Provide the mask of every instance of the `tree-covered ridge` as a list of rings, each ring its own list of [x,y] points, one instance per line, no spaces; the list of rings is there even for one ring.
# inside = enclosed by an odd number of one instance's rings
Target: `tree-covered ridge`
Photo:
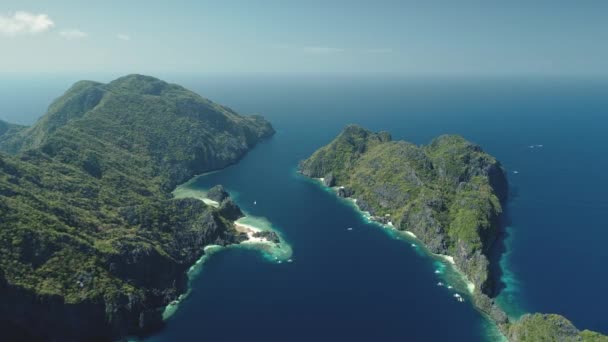
[[[562,316],[554,314],[532,314],[530,315],[524,315],[518,322],[511,324],[508,330],[508,337],[510,341],[517,342],[608,342],[608,337],[588,330],[580,331],[568,320]]]
[[[0,325],[36,333],[33,338],[68,340],[109,339],[129,333],[141,333],[159,326],[163,307],[187,289],[186,270],[201,256],[206,245],[237,243],[245,237],[235,230],[232,222],[240,211],[228,198],[225,202],[227,207],[213,208],[198,200],[172,198],[170,192],[175,185],[199,173],[224,167],[235,162],[261,139],[274,134],[271,125],[259,116],[245,117],[182,88],[147,76],[131,75],[106,84],[86,81],[79,82],[51,105],[47,114],[34,125],[0,142],[0,148],[15,155],[0,154],[0,297]]]
[[[403,141],[392,141],[389,133],[383,132],[375,133],[355,125],[347,126],[335,140],[313,153],[311,157],[301,162],[300,171],[308,177],[322,177],[328,186],[338,185],[338,195],[356,198],[358,207],[371,214],[374,220],[392,224],[396,229],[412,231],[433,253],[453,255],[457,267],[464,272],[470,281],[475,285],[473,298],[477,306],[500,324],[506,324],[508,320],[505,313],[491,299],[496,288],[493,282],[490,252],[501,231],[502,204],[507,198],[507,180],[499,162],[476,145],[457,135],[447,135],[436,138],[428,146],[419,146]]]
[[[4,135],[13,125],[4,121],[0,120],[0,137]]]
[[[89,165],[89,170],[99,176],[106,168],[111,169],[126,157],[135,159],[137,164],[160,178],[164,186],[171,188],[190,177],[194,173],[200,173],[226,166],[236,160],[257,141],[274,133],[269,123],[259,116],[241,116],[229,109],[214,103],[180,86],[167,83],[151,77],[136,75],[130,75],[106,84],[87,81],[78,82],[50,106],[47,114],[31,127],[12,139],[0,144],[0,149],[12,153],[38,148],[64,162],[85,164]]]
[[[27,127],[24,126],[8,123],[4,121],[0,120],[0,145],[2,145],[4,141],[14,139],[11,137],[18,134]]]
[[[486,255],[499,232],[499,217],[502,212],[501,201],[506,198],[506,179],[499,163],[479,147],[458,136],[443,136],[434,140],[427,146],[420,147],[403,141],[392,141],[386,132],[374,133],[357,126],[348,126],[333,142],[317,151],[300,165],[302,173],[311,177],[333,178],[337,184],[343,187],[356,198],[359,206],[383,222],[390,222],[398,229],[411,231],[424,241],[432,252],[453,255],[460,266],[480,290],[490,287],[488,273],[489,262]]]
[[[375,133],[352,124],[330,143],[314,152],[311,157],[301,162],[299,168],[301,173],[309,177],[321,177],[327,186],[335,186],[339,196],[356,198],[358,206],[371,214],[374,220],[394,225],[396,229],[412,231],[434,253],[453,255],[456,264],[475,285],[473,299],[477,307],[491,317],[499,326],[502,332],[512,341],[606,341],[607,337],[587,330],[580,332],[566,319],[558,315],[545,315],[541,314],[525,315],[520,321],[510,322],[503,311],[495,304],[492,298],[495,294],[491,263],[497,261],[490,258],[495,243],[501,232],[502,207],[508,196],[508,183],[500,163],[492,156],[486,153],[478,146],[457,135],[444,135],[433,140],[429,145],[419,146],[403,141],[392,141],[389,132]]]

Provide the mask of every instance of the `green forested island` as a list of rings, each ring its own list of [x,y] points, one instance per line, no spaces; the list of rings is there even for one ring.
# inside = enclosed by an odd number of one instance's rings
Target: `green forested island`
[[[258,142],[274,133],[272,126],[260,116],[241,116],[229,108],[214,103],[182,87],[147,76],[130,75],[105,84],[88,81],[78,82],[51,104],[46,114],[30,128],[0,122],[0,270],[0,290],[3,294],[0,306],[0,323],[5,336],[26,336],[28,340],[107,340],[131,334],[145,333],[160,327],[163,308],[187,289],[187,269],[201,256],[206,245],[239,243],[245,236],[233,228],[235,204],[227,197],[217,209],[193,199],[173,199],[171,193],[175,186],[198,174],[225,167],[237,161]]]
[[[473,298],[476,306],[495,321],[505,335],[512,341],[595,341],[605,337],[588,331],[580,332],[567,320],[557,315],[527,315],[517,322],[509,322],[507,315],[493,302],[497,289],[495,248],[502,234],[503,207],[508,197],[508,183],[503,169],[498,161],[479,147],[456,135],[446,135],[436,138],[428,146],[419,146],[403,141],[393,141],[387,132],[376,133],[355,125],[350,125],[334,140],[300,163],[299,170],[305,176],[323,179],[325,185],[336,189],[338,196],[353,198],[360,209],[369,213],[374,220],[394,226],[398,230],[411,232],[426,245],[430,252],[452,256],[456,265],[474,285]],[[563,332],[555,327],[566,327]]]
[[[15,135],[19,134],[22,130],[26,129],[26,127],[24,126],[13,124],[0,120],[0,145],[3,145],[4,141],[8,140],[12,140]]]

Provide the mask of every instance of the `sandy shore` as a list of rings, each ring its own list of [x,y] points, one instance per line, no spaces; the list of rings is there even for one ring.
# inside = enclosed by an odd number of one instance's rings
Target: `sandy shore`
[[[212,206],[216,208],[219,208],[220,204],[216,201],[212,200],[208,198],[204,198],[202,199],[205,204]]]
[[[406,230],[399,230],[390,222],[387,224],[383,224],[374,220],[370,213],[365,211],[361,210],[357,204],[357,199],[352,197],[345,198],[352,202],[359,213],[361,213],[365,218],[382,226],[386,228],[394,230],[399,233],[403,234],[412,239],[418,240],[417,236],[413,232]],[[473,294],[475,290],[475,286],[461,270],[457,266],[455,263],[454,257],[448,255],[429,253],[430,254],[439,258],[445,262],[449,263],[456,272],[461,276],[465,283],[470,294]],[[331,189],[335,192],[341,187],[333,187],[329,189]],[[317,178],[321,183],[322,186],[324,186],[323,182],[323,178]]]
[[[415,234],[410,231],[405,230],[404,232],[403,230],[403,233],[413,238],[417,239],[417,236]]]
[[[259,237],[255,237],[254,234],[263,231],[262,229],[235,221],[234,223],[235,229],[239,232],[246,233],[248,237],[249,238],[241,243],[263,243],[267,244],[272,242],[264,238]]]
[[[349,197],[345,200],[351,201],[354,205],[358,212],[362,214],[365,218],[382,226],[386,228],[391,229],[412,239],[418,240],[417,236],[413,232],[406,230],[400,230],[395,227],[390,221],[389,224],[383,224],[379,222],[373,220],[373,219],[369,212],[361,210],[357,204],[357,198]],[[462,278],[465,283],[468,290],[470,294],[473,294],[475,290],[475,286],[461,270],[457,266],[453,257],[448,255],[436,254],[428,252],[431,255],[439,258],[443,261],[450,264],[450,265]],[[323,178],[316,178],[321,184],[321,186],[326,187],[323,183]],[[331,187],[330,189],[336,193],[340,187]]]
[[[213,244],[205,246],[203,255],[188,269],[187,273],[189,280],[197,276],[202,268],[206,260],[215,252],[228,248],[237,248],[243,244],[250,244],[252,245],[240,247],[257,249],[268,255],[268,259],[274,262],[280,263],[284,260],[292,262],[290,258],[292,254],[291,246],[283,241],[279,244],[274,243],[265,238],[252,236],[256,233],[267,230],[274,231],[274,229],[263,229],[244,223],[238,221],[247,217],[245,217],[233,222],[234,226],[237,231],[247,234],[248,239],[240,243],[226,246],[214,245]],[[206,204],[219,209],[220,203],[206,197],[207,192],[202,190],[192,189],[188,187],[198,176],[186,183],[177,187],[173,192],[174,198],[194,198],[202,201]],[[178,309],[181,302],[187,298],[191,291],[189,286],[187,291],[167,305],[166,305],[162,314],[163,320],[166,320],[174,314]]]
[[[440,254],[433,254],[443,260],[447,261],[448,262],[453,265],[455,265],[455,262],[453,257],[448,255]]]

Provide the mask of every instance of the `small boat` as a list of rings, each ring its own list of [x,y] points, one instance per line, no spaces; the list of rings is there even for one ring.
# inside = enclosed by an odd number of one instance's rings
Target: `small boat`
[[[416,244],[412,243],[411,245],[412,247],[416,247]]]
[[[456,298],[461,298],[461,295],[457,293],[455,293],[454,296]]]
[[[441,282],[438,282],[437,285],[438,286],[442,286],[445,285]]]
[[[519,171],[516,170],[512,172],[515,174],[519,174]]]
[[[441,273],[440,270],[435,270],[435,272],[433,273],[437,274]]]
[[[459,297],[456,299],[460,302],[464,302],[464,299],[461,297]]]
[[[349,231],[352,231],[353,229],[354,228],[350,227],[346,229]]]
[[[257,201],[254,201],[253,204],[256,205],[257,205]]]
[[[450,289],[454,288],[450,285],[449,284],[447,288]]]
[[[294,261],[292,259],[288,259],[288,262],[291,263]]]

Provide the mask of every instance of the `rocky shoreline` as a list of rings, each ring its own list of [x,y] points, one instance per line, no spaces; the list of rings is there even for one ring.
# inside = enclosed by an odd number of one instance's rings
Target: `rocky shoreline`
[[[204,253],[189,267],[186,273],[188,279],[196,275],[208,257],[214,252],[223,248],[242,245],[252,245],[262,251],[269,251],[272,255],[272,249],[281,249],[285,243],[281,239],[277,232],[256,227],[249,224],[242,223],[241,220],[247,217],[233,201],[228,193],[222,185],[217,185],[205,192],[197,190],[193,190],[190,194],[197,193],[196,200],[201,201],[205,204],[207,199],[220,204],[217,208],[219,212],[226,212],[228,207],[229,216],[224,216],[234,220],[230,223],[234,230],[235,242],[227,244],[212,244],[206,245],[203,249]],[[178,309],[181,302],[187,298],[190,290],[188,285],[185,290],[178,294],[167,303],[163,309],[162,320],[165,321],[171,317]],[[281,258],[288,259],[288,253]],[[272,256],[275,260],[279,260],[278,256]]]
[[[309,158],[300,163],[299,172],[308,177],[320,179],[324,186],[333,187],[337,196],[354,199],[357,207],[363,212],[369,213],[369,219],[384,225],[389,225],[400,231],[410,231],[425,247],[431,254],[451,256],[456,269],[463,273],[472,285],[471,298],[477,308],[493,320],[505,335],[510,321],[505,313],[493,300],[499,286],[498,277],[493,273],[501,256],[494,251],[504,233],[502,206],[506,203],[508,196],[508,186],[505,174],[498,162],[475,145],[457,136],[444,136],[436,139],[428,146],[417,146],[404,142],[395,142],[387,132],[375,133],[351,124],[334,141],[318,150]]]
[[[163,327],[163,308],[188,290],[188,270],[203,256],[206,245],[236,245],[248,238],[237,230],[233,223],[243,213],[231,199],[225,198],[214,206],[192,198],[174,198],[171,193],[176,186],[198,174],[221,169],[237,162],[259,142],[275,134],[272,125],[259,115],[244,116],[177,85],[144,75],[128,75],[107,83],[84,81],[77,82],[50,105],[46,114],[32,126],[10,129],[0,128],[0,321],[4,338],[10,340],[101,341],[121,339],[130,335],[144,335]]]
[[[557,341],[608,341],[608,337],[586,330],[580,331],[562,316],[536,313],[525,315],[519,319],[510,319],[494,300],[502,287],[499,260],[504,251],[505,227],[505,214],[503,209],[508,199],[508,185],[505,173],[500,163],[476,145],[457,135],[440,136],[427,145],[419,146],[403,141],[393,141],[388,132],[373,132],[355,125],[349,125],[329,144],[318,149],[307,159],[300,162],[298,169],[301,174],[310,178],[317,178],[327,187],[333,188],[337,196],[352,199],[358,209],[373,221],[411,235],[422,242],[429,253],[448,258],[470,283],[471,298],[475,307],[494,322],[504,337],[513,342],[546,340]]]
[[[390,220],[390,216],[373,216],[374,209],[365,202],[353,197],[354,191],[346,187],[336,184],[335,179],[330,175],[327,177],[314,178],[323,186],[333,191],[337,197],[350,199],[358,211],[366,218],[386,228],[392,229],[405,235],[414,241],[420,241],[432,256],[437,257],[450,264],[464,279],[468,285],[467,290],[475,305],[482,313],[490,317],[497,325],[501,333],[505,334],[509,331],[507,325],[509,321],[505,312],[501,309],[498,306],[490,296],[490,294],[479,291],[480,286],[471,281],[470,275],[463,271],[462,265],[467,263],[467,260],[449,255],[447,250],[430,249],[426,241],[420,239],[414,230],[400,230],[396,228]],[[500,255],[496,254],[489,263],[498,263]],[[486,285],[485,287],[490,293],[494,293],[496,289]],[[500,231],[504,231],[504,226],[501,226]],[[495,276],[488,272],[488,277]]]

